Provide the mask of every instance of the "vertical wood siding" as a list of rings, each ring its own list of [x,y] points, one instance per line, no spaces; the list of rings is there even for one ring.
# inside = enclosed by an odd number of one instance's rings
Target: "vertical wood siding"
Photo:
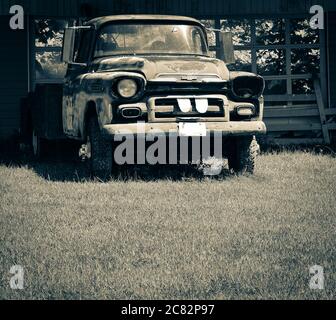
[[[91,4],[94,9],[95,15],[112,14],[135,13],[170,14],[190,15],[193,16],[220,15],[265,14],[298,13],[309,12],[310,7],[315,4],[320,4],[327,10],[336,10],[336,1],[332,0],[234,0],[118,0],[53,0],[49,1],[43,0],[0,0],[0,15],[8,15],[10,6],[16,4],[20,4],[24,6],[26,13],[34,15],[63,16],[76,16],[80,14],[80,7],[84,4]]]
[[[0,59],[0,139],[12,136],[20,127],[20,99],[26,96],[28,89],[27,36],[26,31],[14,31],[9,28],[9,17],[0,17],[1,42]]]

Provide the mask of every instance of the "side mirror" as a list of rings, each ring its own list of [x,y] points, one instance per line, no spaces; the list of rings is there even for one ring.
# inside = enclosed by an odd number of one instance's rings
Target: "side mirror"
[[[92,30],[92,27],[88,26],[79,26],[77,27],[70,27],[65,29],[64,32],[63,42],[62,57],[62,62],[73,65],[80,66],[87,66],[87,63],[81,63],[75,62],[75,52],[78,51],[79,43],[80,40],[81,42],[81,32],[85,30]]]
[[[221,32],[220,35],[220,59],[224,61],[227,64],[233,64],[236,62],[234,53],[234,49],[232,33],[230,32]]]
[[[62,56],[62,61],[69,64],[73,63],[74,55],[74,49],[75,45],[76,33],[75,29],[71,28],[66,28],[64,31],[63,45]]]

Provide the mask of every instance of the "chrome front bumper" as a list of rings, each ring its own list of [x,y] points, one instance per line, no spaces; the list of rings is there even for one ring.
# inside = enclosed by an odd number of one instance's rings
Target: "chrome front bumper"
[[[135,136],[147,134],[164,135],[179,135],[179,123],[175,122],[167,123],[150,123],[138,122],[140,123],[124,124],[115,124],[105,125],[102,130],[103,134],[108,138],[118,135],[131,135]],[[238,122],[206,122],[207,135],[217,134],[225,136],[264,135],[267,131],[265,123],[261,121],[240,121]]]

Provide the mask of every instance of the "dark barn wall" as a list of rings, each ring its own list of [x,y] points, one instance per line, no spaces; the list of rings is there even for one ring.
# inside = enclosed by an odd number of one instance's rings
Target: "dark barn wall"
[[[0,19],[1,40],[0,61],[0,68],[1,72],[0,81],[0,139],[8,138],[16,134],[20,127],[20,102],[21,98],[26,96],[28,91],[28,66],[27,31],[14,31],[9,28],[9,17],[3,16]]]
[[[336,9],[336,1],[332,0],[233,0],[54,0],[50,1],[40,0],[0,0],[0,14],[8,14],[10,6],[16,4],[21,4],[26,8],[26,13],[34,15],[61,16],[79,16],[85,8],[88,3],[92,8],[91,14],[95,15],[131,13],[144,13],[173,14],[199,16],[213,16],[227,14],[232,15],[255,14],[253,15],[292,13],[308,13],[311,6],[315,4],[320,4],[324,6],[326,10]]]

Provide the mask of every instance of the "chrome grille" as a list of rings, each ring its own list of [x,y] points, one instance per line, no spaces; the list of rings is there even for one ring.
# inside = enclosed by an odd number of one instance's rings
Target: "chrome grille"
[[[194,118],[192,117],[199,118],[221,118],[225,116],[225,109],[223,100],[216,98],[211,98],[207,99],[208,101],[208,111],[205,113],[201,113],[197,111],[196,106],[196,99],[194,98],[190,99],[192,107],[191,111],[185,113],[180,110],[177,98],[165,98],[156,100],[155,105],[155,119],[180,118]]]

